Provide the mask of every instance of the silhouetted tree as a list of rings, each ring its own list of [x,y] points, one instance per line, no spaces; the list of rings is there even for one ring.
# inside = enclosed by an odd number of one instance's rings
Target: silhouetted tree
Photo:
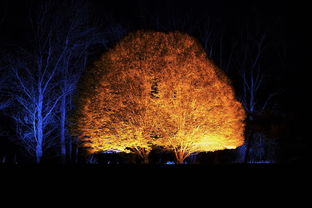
[[[278,94],[278,91],[272,89],[264,95],[263,90],[266,86],[265,77],[267,73],[263,67],[265,64],[263,60],[268,49],[268,35],[264,32],[259,32],[254,34],[245,31],[241,33],[241,39],[240,46],[241,50],[240,53],[241,58],[236,60],[236,63],[238,63],[238,68],[242,81],[242,91],[240,96],[240,100],[247,112],[247,122],[250,122],[254,120],[253,115],[267,110],[272,103],[272,98]],[[249,155],[251,146],[253,141],[250,140],[256,140],[255,137],[262,141],[264,135],[259,132],[256,134],[251,130],[246,132],[246,145],[244,160],[246,164],[249,160]]]

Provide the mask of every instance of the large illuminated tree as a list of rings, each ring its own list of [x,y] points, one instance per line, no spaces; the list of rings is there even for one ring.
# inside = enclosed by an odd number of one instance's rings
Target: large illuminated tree
[[[243,138],[245,112],[241,104],[235,99],[234,92],[228,79],[207,57],[203,49],[196,40],[189,36],[178,32],[168,33],[139,31],[128,35],[123,39],[112,49],[106,53],[99,59],[85,76],[79,87],[80,95],[77,101],[77,110],[74,115],[75,125],[72,130],[84,141],[84,145],[90,148],[90,152],[96,152],[108,150],[131,151],[137,151],[144,158],[154,145],[161,146],[174,152],[178,163],[183,163],[184,159],[190,155],[201,152],[235,148],[243,144]]]

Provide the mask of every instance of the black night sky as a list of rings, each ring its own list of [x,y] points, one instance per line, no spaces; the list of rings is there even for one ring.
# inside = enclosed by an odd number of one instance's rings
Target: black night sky
[[[229,150],[198,154],[194,157],[185,160],[185,164],[198,164],[202,165],[217,164],[266,163],[283,164],[306,163],[309,148],[304,132],[308,125],[306,119],[309,106],[307,102],[309,97],[307,60],[310,53],[307,49],[308,10],[306,6],[284,1],[259,1],[191,0],[151,0],[123,0],[51,1],[54,9],[44,17],[48,20],[40,25],[35,20],[40,14],[40,7],[46,3],[49,8],[49,1],[23,0],[1,0],[0,5],[0,151],[0,165],[13,164],[33,164],[38,161],[30,149],[22,140],[31,139],[27,135],[27,114],[16,97],[16,93],[21,87],[12,66],[20,66],[24,64],[35,66],[30,62],[39,54],[35,52],[38,48],[34,34],[38,30],[42,39],[47,38],[49,24],[60,26],[60,31],[52,31],[55,45],[62,43],[62,27],[65,31],[68,24],[66,15],[70,16],[70,12],[74,12],[85,21],[87,26],[95,29],[84,38],[81,38],[79,44],[84,44],[92,39],[97,39],[88,45],[88,53],[85,57],[85,67],[76,67],[76,75],[82,77],[97,58],[112,47],[127,34],[139,30],[148,30],[165,32],[178,31],[189,34],[198,40],[204,47],[207,53],[213,48],[210,58],[225,72],[232,81],[238,100],[251,98],[243,96],[244,83],[241,74],[249,74],[249,70],[258,70],[263,79],[255,97],[256,109],[248,112],[246,123],[246,137],[251,145],[234,150]],[[65,120],[65,153],[60,153],[61,145],[57,142],[60,137],[59,126],[61,114],[58,110],[61,103],[57,102],[52,111],[51,121],[45,128],[52,130],[44,137],[46,141],[40,163],[45,164],[142,164],[140,158],[133,154],[99,154],[91,157],[79,146],[79,142],[67,130],[70,120]],[[171,152],[156,149],[150,153],[149,161],[151,165],[171,164],[174,159]],[[262,37],[265,37],[260,59],[254,69],[242,64],[245,54],[253,62],[257,54],[257,47]],[[71,98],[78,92],[74,90],[68,96],[67,113],[76,106]],[[62,79],[53,73],[52,83],[57,83]],[[74,87],[79,82],[68,79]],[[261,106],[272,95],[266,107]],[[31,84],[27,83],[26,87],[31,92]],[[24,55],[23,50],[32,52],[28,55]],[[58,94],[47,96],[52,99]],[[78,57],[74,62],[83,60]],[[29,76],[20,72],[22,77]],[[32,74],[36,80],[38,74]],[[246,159],[246,147],[249,152]],[[23,103],[32,107],[31,103]],[[204,46],[205,41],[209,44]]]

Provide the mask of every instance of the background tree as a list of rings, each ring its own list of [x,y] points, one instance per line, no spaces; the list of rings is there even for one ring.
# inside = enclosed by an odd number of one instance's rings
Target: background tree
[[[54,34],[55,41],[52,43],[60,48],[66,48],[66,54],[62,60],[60,65],[58,68],[58,78],[62,84],[59,85],[61,93],[69,92],[61,98],[59,106],[60,134],[60,154],[63,161],[65,160],[66,155],[71,156],[72,139],[66,130],[67,122],[67,111],[73,107],[72,105],[71,96],[79,79],[82,72],[86,68],[89,56],[93,54],[91,48],[98,44],[102,47],[106,47],[106,40],[103,34],[99,32],[94,26],[90,24],[87,4],[83,1],[71,1],[67,2],[63,2],[60,6],[58,3],[57,9],[54,13],[48,15],[54,17],[49,23],[53,25],[52,31],[58,31]],[[59,22],[63,22],[63,24],[58,24]],[[66,154],[67,150],[69,154]]]
[[[56,88],[56,84],[54,81],[57,66],[48,67],[48,66],[42,66],[42,55],[34,56],[30,53],[23,52],[19,57],[17,55],[9,60],[12,73],[14,77],[12,84],[13,89],[12,94],[17,103],[11,114],[17,124],[17,132],[20,138],[21,143],[30,154],[36,158],[36,162],[39,163],[43,155],[43,148],[50,146],[54,138],[55,137],[49,137],[56,127],[55,122],[54,111],[57,104],[63,95],[57,95],[55,92]],[[44,138],[50,138],[49,141]]]
[[[234,97],[234,93],[229,81],[223,73],[208,60],[206,54],[197,41],[187,35],[177,32],[173,33],[147,32],[140,31],[128,35],[123,39],[112,49],[101,57],[94,65],[80,86],[80,93],[75,120],[77,125],[73,128],[75,133],[85,142],[85,146],[90,148],[90,152],[113,150],[126,151],[127,149],[139,151],[143,154],[149,151],[154,144],[174,151],[177,163],[183,163],[184,159],[193,153],[235,148],[243,144],[244,116],[244,111],[241,105]]]
[[[269,40],[271,41],[266,33],[262,31],[258,31],[253,33],[245,31],[242,31],[239,45],[241,50],[240,49],[241,58],[235,60],[238,65],[238,71],[242,81],[242,91],[240,96],[240,100],[247,112],[247,120],[249,124],[253,123],[257,114],[261,114],[264,112],[268,112],[270,108],[274,107],[274,98],[280,91],[271,87],[270,91],[266,90],[270,83],[267,83],[268,73],[269,66],[266,66],[265,55],[270,48]],[[244,151],[244,162],[247,163],[250,159],[250,151],[252,144],[263,143],[258,145],[264,145],[265,141],[263,132],[256,131],[249,129],[246,133],[246,141]],[[258,150],[261,150],[261,147],[257,147]]]
[[[14,78],[13,85],[13,96],[18,104],[18,110],[13,109],[12,114],[18,124],[18,132],[22,142],[27,150],[31,154],[35,153],[37,163],[40,163],[43,153],[43,149],[53,146],[60,146],[60,156],[64,159],[66,155],[66,117],[67,111],[70,107],[70,96],[75,88],[76,83],[79,79],[80,74],[86,65],[86,60],[88,57],[88,51],[91,45],[103,43],[103,38],[99,38],[100,34],[96,32],[95,28],[88,25],[86,6],[83,2],[67,2],[60,4],[54,1],[49,1],[35,5],[31,11],[30,18],[30,22],[32,26],[32,35],[33,39],[31,47],[19,48],[15,54],[11,54],[7,56],[7,62]],[[60,141],[56,141],[59,135]],[[57,129],[61,130],[57,133]]]

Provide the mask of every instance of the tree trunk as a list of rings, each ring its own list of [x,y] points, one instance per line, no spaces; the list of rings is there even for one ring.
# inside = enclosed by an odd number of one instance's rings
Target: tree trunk
[[[147,151],[143,148],[135,148],[133,149],[134,153],[136,153],[139,157],[140,158],[142,159],[143,164],[149,164],[149,152]],[[141,161],[137,161],[140,163],[141,163]]]
[[[149,164],[149,161],[148,156],[147,154],[144,158],[143,156],[143,164]]]
[[[183,164],[184,162],[184,160],[179,158],[179,160],[177,157],[176,162],[176,164]]]
[[[41,161],[43,153],[42,148],[43,147],[39,144],[37,144],[36,147],[36,162],[38,165]]]
[[[41,161],[43,153],[43,117],[42,113],[43,103],[43,96],[41,92],[41,88],[39,88],[38,106],[37,123],[37,142],[35,151],[36,153],[36,162],[38,165]]]
[[[140,149],[138,155],[139,153],[139,155],[142,159],[143,164],[149,164],[149,153],[144,150],[146,149]]]
[[[61,102],[60,113],[61,111],[60,128],[60,140],[61,150],[60,148],[61,162],[64,163],[65,163],[66,159],[66,143],[65,138],[66,140],[65,134],[66,134],[65,130],[66,118],[66,96],[63,96]]]
[[[250,135],[248,135],[247,140],[246,150],[244,159],[244,163],[248,163],[250,156],[249,156],[250,154],[251,142],[253,135],[253,133],[250,133]]]
[[[176,158],[176,164],[184,164],[185,157],[183,152],[179,152],[175,154]]]
[[[246,146],[246,150],[244,159],[244,163],[248,163],[249,157],[250,159],[249,153],[250,155],[251,143],[253,135],[252,129],[251,131],[249,127],[247,130],[249,133],[249,135],[247,137],[247,142],[246,140],[247,145]],[[253,109],[254,111],[253,107],[250,108],[252,108],[252,110],[249,116],[248,115],[248,120],[251,121],[253,121],[253,116],[250,116],[254,113]],[[253,105],[254,102],[251,102],[251,106],[254,106]]]

